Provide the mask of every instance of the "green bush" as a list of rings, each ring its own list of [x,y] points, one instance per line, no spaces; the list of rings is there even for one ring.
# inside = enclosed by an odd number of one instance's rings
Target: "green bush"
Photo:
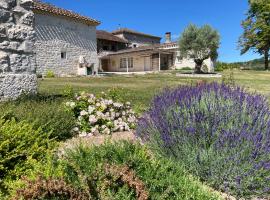
[[[40,129],[35,130],[34,126],[24,121],[18,122],[14,119],[8,120],[0,119],[0,193],[5,193],[9,190],[9,186],[12,181],[16,180],[27,173],[27,171],[32,170],[33,166],[32,164],[43,159],[47,151],[55,146],[55,141],[49,139],[50,133],[45,133]]]
[[[8,102],[0,104],[0,113],[4,113],[6,117],[10,119],[12,117],[19,121],[23,121],[24,120],[30,123],[33,123],[35,128],[37,129],[41,127],[44,132],[51,132],[51,138],[56,138],[59,140],[64,140],[69,138],[74,135],[70,132],[75,126],[75,120],[72,114],[66,111],[63,104],[63,99],[56,97],[47,97],[37,96],[35,97],[23,97],[15,101]]]
[[[185,70],[189,71],[194,70],[192,68],[188,67],[185,67],[181,68],[181,70]]]
[[[151,154],[146,147],[136,144],[131,144],[127,142],[112,144],[109,143],[98,147],[77,147],[76,149],[66,152],[62,158],[50,160],[47,165],[41,167],[30,177],[34,178],[36,174],[43,172],[45,178],[49,180],[52,178],[59,179],[59,175],[62,175],[67,185],[71,185],[75,190],[86,191],[90,194],[93,199],[125,199],[129,200],[136,199],[154,199],[158,200],[173,199],[179,199],[183,200],[192,199],[204,200],[219,199],[217,195],[210,192],[208,188],[203,186],[200,182],[189,176],[182,168],[170,161]],[[28,189],[26,184],[23,188]]]
[[[52,70],[48,70],[46,73],[46,78],[54,78],[55,76],[54,72]]]
[[[223,63],[217,62],[215,67],[215,71],[220,72],[222,72],[225,68],[226,70],[226,68]]]

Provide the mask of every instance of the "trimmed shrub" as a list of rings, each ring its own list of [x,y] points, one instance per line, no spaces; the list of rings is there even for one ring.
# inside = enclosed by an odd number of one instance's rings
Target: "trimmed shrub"
[[[6,121],[4,119],[0,119],[0,190],[2,194],[8,191],[10,183],[11,182],[18,179],[28,171],[34,169],[32,164],[43,159],[48,151],[55,146],[54,141],[49,139],[49,133],[43,133],[41,129],[35,130],[33,125],[27,123],[23,121],[21,122],[17,122],[13,119]]]
[[[46,78],[54,78],[55,76],[54,72],[52,70],[48,70],[46,73]]]
[[[151,109],[139,120],[137,131],[137,136],[150,143],[152,147],[164,155],[169,156],[175,159],[185,166],[188,171],[197,176],[215,188],[240,197],[259,196],[270,195],[270,112],[267,100],[263,96],[247,94],[242,88],[232,88],[228,86],[215,83],[203,84],[197,87],[187,86],[183,86],[176,89],[164,91],[162,94],[154,98]]]
[[[68,102],[66,104],[67,108],[73,112],[75,117],[77,120],[77,126],[78,124],[77,130],[82,137],[94,134],[94,135],[101,134],[105,134],[109,135],[113,132],[124,131],[128,131],[135,128],[136,118],[134,111],[132,110],[129,102],[124,103],[115,102],[111,99],[99,98],[92,94],[82,93],[76,97],[74,101]]]
[[[90,194],[92,199],[101,199],[138,200],[154,199],[158,200],[175,199],[188,200],[192,199],[209,200],[220,199],[217,195],[210,192],[208,188],[204,187],[201,183],[191,177],[184,171],[182,167],[176,165],[170,161],[153,155],[144,147],[138,144],[131,144],[127,142],[121,142],[119,143],[108,143],[100,146],[84,147],[79,147],[66,153],[64,157],[49,162],[50,164],[42,166],[36,173],[45,172],[46,179],[56,179],[55,176],[59,178],[59,170],[61,171],[65,182],[77,191],[84,191]],[[20,188],[18,191],[22,191]]]
[[[180,69],[183,70],[188,70],[186,71],[194,70],[192,68],[188,67],[184,67]]]

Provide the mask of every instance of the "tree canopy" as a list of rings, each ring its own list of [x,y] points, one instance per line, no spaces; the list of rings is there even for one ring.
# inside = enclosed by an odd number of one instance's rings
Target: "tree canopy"
[[[268,69],[269,63],[268,58],[269,60],[270,38],[270,0],[249,0],[249,6],[250,6],[249,10],[247,14],[247,18],[242,22],[242,26],[244,30],[244,32],[240,38],[239,41],[239,45],[241,49],[241,54],[243,54],[251,50],[262,55],[264,55],[265,59],[265,69]]]
[[[196,64],[195,71],[195,72],[200,73],[203,71],[201,70],[204,60],[211,58],[212,60],[216,60],[218,56],[218,52],[217,51],[219,47],[220,43],[220,37],[218,31],[214,29],[209,25],[205,25],[201,27],[197,27],[196,25],[192,24],[190,24],[184,31],[181,36],[179,42],[179,49],[183,58],[187,57],[193,59]]]

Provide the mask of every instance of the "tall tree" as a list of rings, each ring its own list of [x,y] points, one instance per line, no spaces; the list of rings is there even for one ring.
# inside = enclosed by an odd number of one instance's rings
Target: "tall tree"
[[[218,52],[217,51],[219,47],[220,43],[220,38],[219,33],[210,26],[209,25],[205,25],[201,27],[197,27],[196,25],[192,24],[190,24],[184,31],[181,36],[179,42],[179,49],[181,53],[181,57],[184,58],[189,58],[193,59],[196,65],[195,68],[195,73],[203,73],[202,71],[202,67],[204,60],[210,58],[214,61],[216,60],[218,56]]]
[[[265,69],[268,70],[269,68],[269,61],[270,39],[270,0],[249,0],[249,6],[250,6],[249,10],[247,14],[247,18],[242,22],[242,25],[244,29],[244,33],[242,35],[239,40],[239,45],[241,49],[241,54],[243,54],[250,50],[252,50],[257,53],[264,56],[265,64]]]

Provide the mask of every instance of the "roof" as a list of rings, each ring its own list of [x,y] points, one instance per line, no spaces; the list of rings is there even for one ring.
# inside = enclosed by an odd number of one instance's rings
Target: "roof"
[[[122,28],[114,31],[112,31],[112,34],[117,35],[117,34],[128,33],[139,35],[153,38],[160,39],[162,38],[157,36],[156,36],[140,32],[125,28]]]
[[[39,0],[34,0],[33,8],[33,12],[36,13],[42,13],[49,14],[53,15],[66,17],[73,20],[79,21],[88,25],[94,25],[96,26],[100,24],[100,22],[94,19],[88,18],[90,17],[83,16],[72,11],[56,7],[56,6],[46,3],[42,2]]]
[[[159,50],[160,45],[152,45],[148,46],[142,46],[135,48],[131,48],[122,50],[115,52],[110,53],[109,56],[112,55],[117,55],[121,54],[132,53],[144,51],[152,51]]]
[[[96,31],[97,37],[97,39],[107,40],[117,42],[123,43],[127,43],[129,42],[124,39],[118,37],[114,35],[113,34],[103,30],[98,30]]]
[[[111,56],[125,54],[134,53],[143,52],[160,53],[171,53],[176,51],[174,50],[178,48],[178,46],[177,42],[171,42],[173,43],[165,44],[157,44],[144,46],[140,46],[140,47],[124,49],[116,52],[112,52],[105,56]]]

